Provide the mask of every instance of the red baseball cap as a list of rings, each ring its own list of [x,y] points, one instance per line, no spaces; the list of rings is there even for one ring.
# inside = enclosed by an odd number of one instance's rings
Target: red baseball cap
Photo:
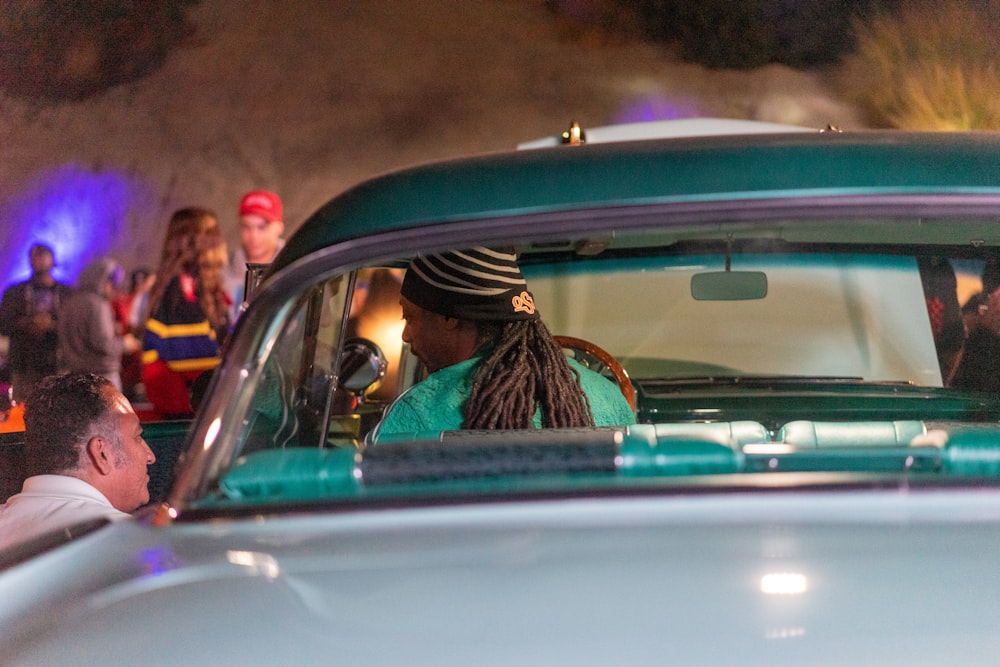
[[[258,215],[270,222],[274,222],[281,221],[283,216],[282,203],[278,195],[272,192],[263,190],[249,192],[243,196],[240,202],[239,211],[240,216],[249,214]]]

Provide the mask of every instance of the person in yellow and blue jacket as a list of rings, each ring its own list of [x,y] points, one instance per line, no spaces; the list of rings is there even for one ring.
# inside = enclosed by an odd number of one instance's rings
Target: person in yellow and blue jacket
[[[143,381],[147,398],[157,412],[166,418],[189,418],[194,414],[190,396],[191,386],[202,373],[212,370],[218,365],[220,346],[228,333],[229,323],[228,312],[232,302],[224,291],[222,277],[227,257],[226,246],[217,225],[207,225],[206,217],[214,221],[214,214],[204,209],[183,209],[175,213],[171,225],[185,230],[172,239],[169,232],[164,255],[168,257],[157,273],[157,282],[150,296],[150,313],[146,323],[143,341]],[[173,224],[177,219],[182,219],[187,225]]]

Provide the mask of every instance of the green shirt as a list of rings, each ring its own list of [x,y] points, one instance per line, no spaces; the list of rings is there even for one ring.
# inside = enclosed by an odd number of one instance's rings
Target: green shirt
[[[461,429],[464,418],[463,408],[471,388],[480,357],[474,358],[440,369],[399,396],[387,410],[386,414],[371,435],[370,440],[375,443],[402,439],[398,436],[412,436],[418,433]],[[614,382],[570,359],[569,365],[579,373],[581,386],[589,401],[596,427],[635,424],[635,414]],[[542,428],[541,414],[538,410],[533,419],[534,428]]]

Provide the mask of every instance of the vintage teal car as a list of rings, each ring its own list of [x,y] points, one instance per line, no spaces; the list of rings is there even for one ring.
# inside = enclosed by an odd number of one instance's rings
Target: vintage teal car
[[[1000,332],[1000,134],[774,131],[765,132],[552,146],[425,165],[376,178],[336,197],[303,224],[262,277],[193,423],[183,429],[182,454],[163,499],[130,523],[86,526],[0,555],[0,665],[102,664],[846,664],[995,664],[1000,650]],[[374,443],[374,428],[388,405],[426,373],[400,340],[399,277],[417,253],[476,246],[513,246],[544,321],[569,354],[605,374],[635,409],[636,424],[588,429],[415,432]]]

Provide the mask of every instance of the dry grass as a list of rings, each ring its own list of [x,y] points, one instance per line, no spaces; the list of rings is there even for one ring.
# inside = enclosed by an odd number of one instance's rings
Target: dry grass
[[[873,125],[924,130],[1000,129],[1000,0],[982,0],[978,3],[913,0],[904,2],[897,12],[880,15],[865,23],[855,22],[857,49],[845,59],[840,81],[843,93],[865,112]]]

